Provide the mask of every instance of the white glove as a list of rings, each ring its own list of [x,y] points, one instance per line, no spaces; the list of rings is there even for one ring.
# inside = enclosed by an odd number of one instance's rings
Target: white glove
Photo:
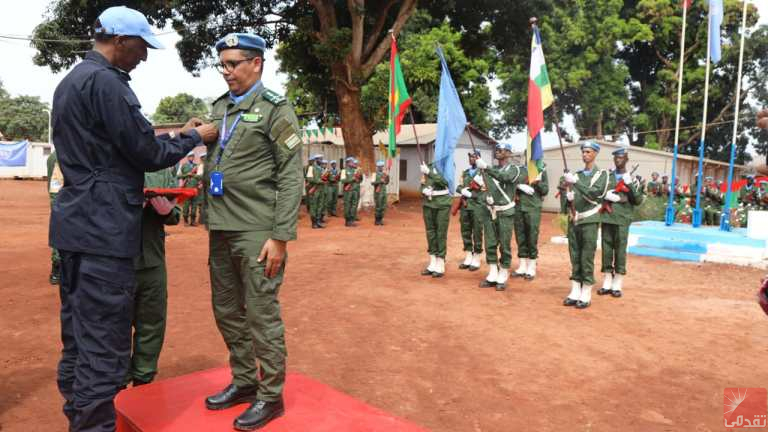
[[[428,166],[424,163],[423,162],[420,166],[420,170],[422,174],[427,175],[429,174],[430,170]]]
[[[577,175],[570,172],[566,173],[565,172],[564,179],[565,181],[570,184],[574,184],[578,182],[578,177]]]
[[[544,171],[541,171],[536,177],[534,181],[535,182],[539,182],[543,179],[542,178]]]
[[[476,158],[475,164],[478,169],[485,169],[488,167],[487,163],[480,158],[478,158],[477,160]]]
[[[479,185],[480,187],[484,187],[485,185],[484,180],[482,175],[478,174],[473,179],[473,181]]]
[[[432,188],[428,187],[426,188],[424,188],[422,192],[424,196],[429,197],[433,196],[432,195]]]
[[[619,194],[612,190],[610,190],[606,193],[605,198],[606,200],[611,202],[614,203],[619,202],[621,198]]]
[[[517,189],[528,195],[533,195],[535,191],[534,190],[530,185],[525,184],[521,184],[517,186]]]
[[[624,173],[621,177],[625,184],[629,185],[630,184],[633,182],[632,176],[628,173]]]
[[[469,189],[465,187],[466,188],[461,189],[461,195],[467,198],[471,198],[472,196],[472,194]]]
[[[492,196],[491,195],[487,195],[486,197],[486,201],[488,205],[492,205],[494,204],[494,200]]]
[[[568,201],[572,201],[575,199],[575,195],[574,191],[571,190],[566,193],[566,197]]]

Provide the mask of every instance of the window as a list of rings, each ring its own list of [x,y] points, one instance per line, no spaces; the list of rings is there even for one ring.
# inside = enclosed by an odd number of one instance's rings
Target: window
[[[399,180],[402,181],[407,181],[407,170],[408,166],[407,161],[408,160],[400,158],[399,171]]]

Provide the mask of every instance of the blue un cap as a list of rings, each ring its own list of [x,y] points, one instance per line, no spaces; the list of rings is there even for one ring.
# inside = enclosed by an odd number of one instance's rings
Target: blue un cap
[[[245,33],[230,33],[218,41],[215,46],[217,53],[227,49],[235,49],[258,50],[262,52],[262,55],[266,50],[266,43],[264,39],[257,35]]]
[[[321,154],[316,154],[310,159],[315,160],[319,160],[323,159],[323,155]]]
[[[379,167],[384,167],[385,164],[383,160],[379,160],[376,162],[376,166]]]
[[[98,17],[101,27],[96,28],[95,32],[99,34],[121,36],[134,36],[141,37],[151,49],[164,49],[164,47],[155,36],[152,32],[149,24],[145,16],[139,11],[122,6],[106,8]]]
[[[618,148],[612,152],[612,155],[616,155],[616,156],[620,155],[624,155],[628,154],[628,148],[626,147],[620,147]]]
[[[589,141],[584,141],[580,146],[581,150],[587,149],[587,148],[599,153],[600,151],[600,146],[597,142],[592,140],[587,140]]]

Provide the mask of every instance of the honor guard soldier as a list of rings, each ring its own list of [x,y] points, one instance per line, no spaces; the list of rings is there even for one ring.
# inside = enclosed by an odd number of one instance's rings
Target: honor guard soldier
[[[306,198],[309,202],[309,212],[313,229],[322,228],[326,226],[320,222],[322,210],[322,201],[323,195],[321,192],[324,185],[322,179],[323,171],[321,163],[323,155],[317,154],[312,159],[312,164],[307,167],[305,178],[307,186],[307,194]]]
[[[343,196],[345,219],[345,226],[350,227],[356,227],[357,211],[359,202],[360,190],[360,185],[362,181],[362,174],[358,168],[356,159],[350,156],[346,158],[346,168],[341,173],[340,180],[343,186]]]
[[[546,167],[543,167],[531,183],[521,183],[517,185],[517,204],[515,212],[515,234],[520,262],[519,266],[512,275],[516,277],[523,277],[527,280],[533,280],[536,275],[536,267],[538,255],[538,241],[541,218],[541,211],[543,200],[549,190],[547,172]],[[527,167],[522,176],[523,181],[528,179]]]
[[[220,410],[245,402],[252,404],[233,421],[235,430],[251,430],[261,427],[284,413],[283,392],[286,372],[284,328],[278,296],[286,264],[287,241],[295,240],[302,185],[301,142],[297,117],[284,97],[264,87],[261,80],[264,68],[265,41],[260,36],[233,32],[216,43],[220,63],[215,65],[229,86],[229,91],[215,101],[212,108],[212,117],[222,130],[219,142],[209,146],[206,177],[206,198],[208,205],[209,252],[214,318],[229,351],[232,380],[223,390],[205,399],[207,409]]]
[[[194,164],[195,152],[190,152],[186,161],[181,167],[179,179],[182,183],[182,187],[188,189],[193,189],[199,191],[196,196],[185,201],[183,207],[183,217],[185,224],[196,226],[198,218],[198,210],[201,206],[202,200],[202,192],[199,187],[203,176],[198,171],[198,164]]]
[[[651,180],[647,183],[646,188],[646,192],[648,196],[653,197],[657,197],[662,195],[662,186],[659,180],[659,173],[654,171],[651,175]]]
[[[450,211],[452,200],[448,186],[448,182],[432,163],[428,165],[422,162],[420,168],[422,175],[421,179],[422,203],[423,216],[430,260],[429,265],[420,273],[424,276],[431,276],[435,278],[443,277],[445,273],[445,261],[447,245],[447,234],[450,217]]]
[[[385,163],[381,160],[376,162],[376,170],[372,184],[374,188],[375,216],[375,225],[384,225],[383,219],[387,205],[387,186],[389,183],[389,174],[383,171]]]
[[[69,421],[68,431],[112,431],[117,426],[113,399],[122,386],[128,372],[131,350],[131,325],[136,282],[133,259],[140,254],[144,172],[173,166],[197,145],[216,140],[217,131],[214,125],[203,125],[197,118],[187,123],[178,134],[163,134],[156,137],[152,126],[141,112],[141,105],[129,85],[129,73],[142,61],[147,60],[147,48],[163,48],[153,34],[146,18],[138,11],[121,6],[105,9],[94,23],[94,49],[61,80],[54,93],[51,116],[52,134],[64,183],[57,196],[51,213],[49,241],[59,251],[61,258],[61,320],[62,356],[58,368],[58,387],[65,400],[63,410]]]
[[[340,172],[337,167],[337,160],[331,160],[330,163],[328,181],[326,188],[326,210],[329,217],[336,217],[337,215],[338,185],[340,177]]]
[[[580,309],[590,307],[592,289],[595,283],[594,274],[594,259],[597,243],[598,229],[601,217],[600,212],[603,198],[608,190],[608,172],[598,168],[594,162],[600,150],[600,145],[594,141],[585,141],[580,146],[585,167],[576,173],[564,173],[564,179],[572,188],[567,194],[568,201],[572,202],[575,213],[570,216],[570,222],[568,228],[568,243],[571,266],[571,291],[564,301],[564,306],[575,306]]]
[[[629,159],[628,148],[620,148],[612,152],[615,166],[615,170],[609,173],[608,182],[608,190],[605,195],[601,213],[601,238],[603,285],[597,292],[598,296],[609,294],[615,297],[621,297],[623,280],[626,273],[626,260],[629,230],[635,207],[641,204],[643,199],[642,189],[638,182],[633,179],[626,168]]]
[[[167,309],[167,274],[165,256],[165,225],[176,225],[180,222],[181,210],[174,201],[170,201],[164,196],[146,198],[141,220],[142,232],[141,255],[134,260],[134,267],[136,271],[136,289],[134,302],[133,341],[130,369],[126,379],[126,385],[132,382],[134,386],[146,384],[153,381],[157,371],[159,358],[165,336]],[[144,174],[144,188],[173,188],[177,182],[171,168]]]
[[[56,152],[54,150],[47,159],[47,185],[51,209],[53,208],[54,202],[57,195],[64,183],[64,179],[58,163]],[[53,285],[58,285],[60,281],[60,256],[56,248],[51,248],[51,272],[49,276],[49,283]]]
[[[476,165],[476,159],[480,156],[480,152],[476,150],[468,154],[470,167],[462,171],[462,182],[457,188],[457,192],[461,194],[460,220],[461,234],[464,250],[466,254],[463,262],[459,265],[459,269],[467,269],[471,271],[479,271],[483,249],[483,223],[482,214],[485,204],[481,200],[481,187],[473,180],[479,172]]]
[[[486,261],[489,266],[489,273],[479,286],[483,288],[488,287],[495,287],[497,291],[505,290],[509,276],[509,270],[512,262],[511,245],[514,227],[515,203],[514,199],[517,185],[521,178],[522,170],[511,162],[512,150],[511,144],[498,143],[495,149],[495,157],[498,163],[497,167],[491,167],[479,157],[476,161],[476,165],[482,172],[474,180],[486,189],[485,200],[489,216],[484,222],[484,231],[486,246]]]

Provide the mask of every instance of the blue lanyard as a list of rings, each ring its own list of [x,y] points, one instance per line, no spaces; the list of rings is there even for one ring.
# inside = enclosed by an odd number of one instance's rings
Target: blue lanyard
[[[219,153],[217,158],[216,165],[219,165],[225,149],[233,134],[242,116],[242,112],[239,112],[233,123],[227,132],[226,126],[227,118],[227,112],[225,111],[222,121],[222,125],[219,142],[219,145],[221,149]]]

